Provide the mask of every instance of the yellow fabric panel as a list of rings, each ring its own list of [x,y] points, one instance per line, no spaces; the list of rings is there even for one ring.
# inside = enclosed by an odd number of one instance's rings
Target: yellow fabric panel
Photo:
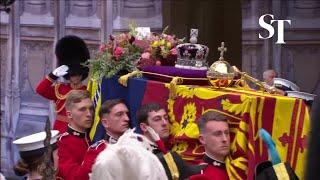
[[[95,111],[94,121],[91,129],[89,135],[90,139],[92,140],[94,137],[96,130],[98,124],[100,119],[99,116],[99,111],[101,104],[101,97],[100,95],[96,106]],[[95,94],[98,88],[98,83],[97,81],[89,80],[88,84],[87,89],[90,93],[91,100],[94,100]]]
[[[295,99],[288,99],[284,100],[277,100],[276,103],[274,115],[274,123],[277,126],[273,126],[273,130],[272,135],[274,141],[276,145],[277,150],[279,153],[280,157],[282,160],[286,160],[287,148],[288,147],[283,147],[281,142],[280,142],[279,138],[283,136],[284,132],[287,132],[289,136],[290,129],[290,125],[292,124],[289,123],[293,117],[293,110],[295,102]]]
[[[303,101],[301,100],[297,100],[293,98],[281,98],[277,99],[276,103],[274,119],[272,137],[276,144],[277,151],[279,152],[280,157],[283,162],[286,161],[291,165],[296,164],[293,168],[295,172],[300,179],[303,178],[304,166],[306,155],[307,150],[305,148],[302,152],[300,148],[296,148],[297,143],[297,139],[299,139],[298,134],[299,119],[303,109],[302,105]],[[302,133],[302,137],[305,137],[305,140],[307,140],[307,137],[310,126],[309,115],[308,109],[306,108],[303,110],[305,111],[302,128],[303,128]],[[283,138],[294,138],[290,139],[293,143],[292,147],[289,147],[288,144],[284,144],[279,140]],[[297,111],[294,111],[295,101],[298,105]],[[295,154],[298,156],[295,159]],[[293,136],[290,135],[293,134]]]
[[[308,150],[309,149],[305,148],[302,153],[301,149],[299,149],[299,153],[297,159],[296,158],[297,164],[295,170],[295,171],[297,175],[300,179],[303,179],[304,175],[304,172],[305,166]],[[306,145],[307,143],[310,131],[310,119],[309,110],[307,107],[306,110],[304,118],[304,123],[302,133],[302,138],[304,138]]]
[[[287,171],[284,163],[281,163],[274,165],[273,168],[275,172],[276,176],[279,180],[290,180],[290,178]]]

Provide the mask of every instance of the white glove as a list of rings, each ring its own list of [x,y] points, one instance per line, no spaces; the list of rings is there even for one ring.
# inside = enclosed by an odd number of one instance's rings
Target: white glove
[[[150,135],[153,140],[156,141],[160,140],[160,138],[158,134],[158,133],[155,132],[154,129],[149,126],[146,126],[146,128]]]
[[[54,70],[53,70],[52,74],[58,77],[61,77],[67,74],[69,69],[70,68],[66,65],[62,65],[60,66]]]

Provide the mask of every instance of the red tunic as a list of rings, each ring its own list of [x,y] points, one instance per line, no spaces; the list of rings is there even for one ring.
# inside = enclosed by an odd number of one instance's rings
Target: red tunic
[[[66,115],[65,104],[65,100],[69,92],[74,89],[82,90],[86,90],[86,86],[85,85],[81,85],[81,86],[75,88],[71,87],[70,83],[53,83],[56,81],[52,79],[54,78],[49,78],[53,75],[49,75],[41,81],[38,85],[36,89],[36,92],[45,98],[54,101],[56,105],[56,111],[57,115],[56,120],[54,123],[53,129],[58,130],[61,132],[59,133],[63,133],[67,130],[68,120],[68,119]]]
[[[66,180],[80,180],[85,179],[88,175],[88,168],[87,166],[82,164],[85,158],[86,153],[89,147],[89,142],[88,138],[87,133],[77,132],[79,131],[74,130],[70,127],[68,127],[67,132],[63,133],[60,138],[58,142],[58,153],[59,159],[57,177]]]
[[[204,161],[207,165],[201,172],[201,174],[194,175],[189,178],[191,180],[217,180],[215,179],[224,180],[229,180],[229,178],[224,163],[218,161],[211,158],[206,155],[204,157]]]
[[[107,146],[107,141],[103,140],[101,140],[91,145],[88,149],[85,156],[83,161],[82,164],[82,170],[83,170],[81,174],[75,176],[75,179],[88,180],[89,180],[89,173],[93,172],[92,171],[92,167],[95,162],[96,159],[100,152],[104,150]],[[80,175],[82,176],[79,176]]]

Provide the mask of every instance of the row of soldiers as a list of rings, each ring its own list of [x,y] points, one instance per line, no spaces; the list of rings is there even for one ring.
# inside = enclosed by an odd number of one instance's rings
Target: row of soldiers
[[[87,91],[78,90],[69,92],[66,101],[66,110],[69,121],[66,132],[59,135],[53,131],[51,144],[54,148],[53,157],[56,167],[56,179],[70,179],[84,180],[89,179],[89,174],[91,174],[91,179],[126,179],[129,177],[137,177],[151,179],[229,179],[225,168],[224,159],[229,152],[230,144],[229,129],[226,116],[215,112],[207,112],[201,117],[199,127],[201,133],[199,140],[204,145],[205,153],[202,165],[188,165],[181,159],[177,153],[170,151],[170,142],[169,123],[168,116],[165,109],[154,103],[151,103],[141,106],[137,113],[137,117],[142,133],[141,135],[130,131],[128,115],[129,111],[124,101],[119,99],[107,100],[102,104],[99,115],[106,132],[105,137],[96,143],[91,144],[87,131],[91,128],[93,120],[93,104]],[[41,166],[44,146],[43,141],[46,133],[38,134],[39,138],[31,137],[25,137],[14,142],[20,147],[32,146],[26,152],[26,149],[20,149],[22,161],[27,165],[29,172],[28,179],[41,179],[41,173],[36,170]],[[126,150],[123,157],[117,157],[123,150],[116,153],[113,152],[118,148]],[[15,171],[22,175],[19,164],[15,167]],[[141,159],[134,160],[142,151]],[[150,161],[153,157],[158,157],[158,161]],[[134,152],[131,159],[127,157]],[[119,172],[121,169],[127,169],[123,172]],[[140,152],[134,150],[140,148]],[[125,161],[125,163],[119,163],[119,161]],[[132,168],[134,171],[127,170]],[[30,162],[30,157],[33,157]]]
[[[89,174],[98,179],[111,179],[121,179],[120,173],[129,177],[134,175],[127,170],[125,174],[111,169],[120,169],[122,165],[118,163],[108,166],[104,164],[110,156],[106,155],[100,157],[101,161],[97,157],[101,154],[111,153],[115,147],[131,145],[127,151],[127,155],[133,152],[137,155],[143,151],[144,162],[136,162],[136,165],[127,168],[131,169],[153,167],[160,162],[161,166],[149,171],[142,170],[148,174],[143,177],[140,173],[140,178],[151,177],[148,179],[183,179],[190,177],[194,179],[209,178],[228,179],[224,163],[224,159],[229,151],[230,141],[227,117],[213,112],[203,115],[200,127],[201,134],[199,139],[203,144],[206,150],[204,161],[205,165],[188,165],[181,159],[177,153],[170,151],[172,139],[170,135],[168,116],[164,108],[154,103],[143,105],[137,113],[137,117],[142,134],[137,134],[130,129],[129,111],[124,101],[120,99],[108,100],[101,105],[99,115],[101,123],[105,129],[105,137],[99,141],[92,144],[88,136],[89,131],[93,123],[93,104],[89,94],[82,82],[88,75],[88,68],[81,65],[87,61],[90,57],[89,51],[85,43],[81,38],[72,35],[64,37],[58,41],[55,47],[55,53],[59,66],[44,78],[38,85],[36,90],[38,94],[55,102],[57,114],[53,129],[58,131],[52,131],[51,144],[53,151],[52,155],[57,179],[89,179]],[[20,152],[21,159],[14,168],[17,175],[27,175],[27,179],[41,179],[43,168],[43,160],[47,147],[44,146],[45,132],[41,132],[14,141]],[[116,174],[116,176],[96,176],[102,172]],[[157,157],[157,161],[147,161],[147,157]],[[60,82],[56,80],[63,77],[68,82]],[[131,148],[145,147],[137,151]],[[117,143],[121,136],[123,138],[122,143]],[[129,161],[134,158],[127,159],[119,156],[119,159],[125,159]],[[105,162],[96,164],[92,169],[94,162]],[[114,162],[114,157],[110,161]],[[131,171],[136,173],[139,171]]]

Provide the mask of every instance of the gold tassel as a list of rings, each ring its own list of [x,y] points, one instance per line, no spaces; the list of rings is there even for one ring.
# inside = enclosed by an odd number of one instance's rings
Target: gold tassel
[[[137,76],[138,77],[142,77],[142,72],[139,71],[139,70],[135,70],[137,71],[134,71],[125,75],[121,76],[118,80],[119,83],[124,86],[127,87],[128,79],[131,77]]]
[[[169,94],[169,98],[171,99],[175,99],[176,95],[176,85],[181,84],[182,84],[183,80],[181,77],[174,77],[171,81],[169,87],[170,92]]]

